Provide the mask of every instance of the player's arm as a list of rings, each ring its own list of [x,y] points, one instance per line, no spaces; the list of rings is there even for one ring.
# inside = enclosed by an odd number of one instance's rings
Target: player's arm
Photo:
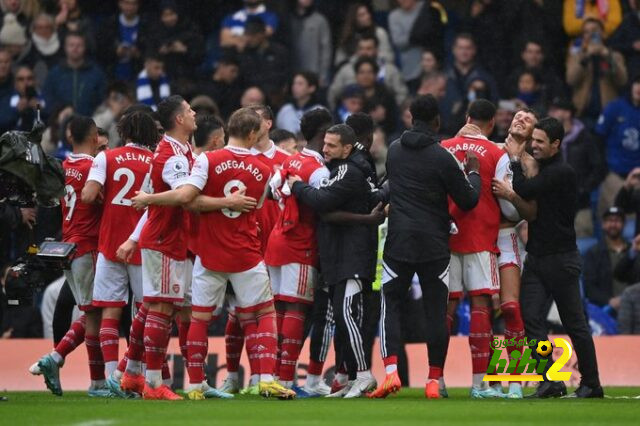
[[[492,181],[492,186],[493,194],[497,197],[500,204],[501,210],[506,218],[512,222],[516,222],[521,218],[530,221],[536,220],[537,214],[537,203],[535,200],[527,201],[518,195],[513,189],[510,182],[506,176],[503,180],[494,177]],[[511,208],[503,209],[503,203],[511,204]],[[511,210],[515,208],[515,212]]]
[[[288,182],[291,188],[292,192],[298,200],[309,206],[315,211],[319,213],[324,213],[332,211],[338,208],[353,196],[354,192],[361,188],[360,183],[361,176],[357,176],[358,171],[347,167],[346,172],[337,174],[335,180],[331,180],[329,185],[320,188],[316,188],[304,182],[297,176],[290,176]]]
[[[103,151],[95,157],[86,182],[82,190],[81,197],[81,201],[86,204],[91,204],[102,201],[102,191],[106,178],[106,157]]]
[[[187,209],[196,212],[208,212],[217,210],[228,209],[244,213],[251,211],[257,207],[258,201],[254,198],[245,195],[247,188],[243,188],[225,197],[212,197],[203,195],[199,195],[188,204],[186,206]]]
[[[343,211],[337,211],[326,213],[321,216],[322,221],[330,223],[358,224],[379,225],[383,223],[385,219],[384,207],[382,203],[380,203],[368,214],[360,214]]]
[[[497,162],[496,169],[494,175],[494,179],[500,182],[507,182],[509,188],[505,188],[501,185],[497,189],[495,184],[491,185],[498,202],[502,213],[505,218],[511,222],[519,222],[521,218],[521,215],[513,203],[509,200],[513,197],[518,195],[514,193],[511,186],[513,175],[510,167],[510,163],[508,154],[504,153]],[[500,195],[495,193],[496,189],[501,190]]]
[[[126,241],[119,246],[116,252],[116,257],[127,264],[128,262],[136,250],[142,229],[147,221],[148,217],[148,211],[145,211],[143,215],[140,218],[133,232]]]

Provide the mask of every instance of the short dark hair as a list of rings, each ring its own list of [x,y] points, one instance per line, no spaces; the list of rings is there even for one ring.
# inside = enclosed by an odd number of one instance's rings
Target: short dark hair
[[[212,132],[224,128],[224,124],[218,117],[211,115],[207,115],[198,116],[196,120],[197,128],[194,133],[194,142],[196,147],[200,148],[205,146]]]
[[[308,85],[311,86],[316,86],[316,91],[319,86],[319,78],[317,74],[313,72],[309,71],[297,71],[293,76],[292,82],[295,77],[300,76],[305,79]]]
[[[357,36],[356,42],[356,46],[360,41],[371,40],[373,40],[376,47],[380,46],[379,45],[379,40],[373,31],[365,31]]]
[[[253,34],[266,33],[266,25],[263,19],[256,16],[251,16],[246,20],[245,27],[245,34]]]
[[[159,102],[157,109],[157,117],[165,131],[171,131],[175,126],[175,119],[178,114],[182,113],[183,107],[183,103],[185,100],[181,95],[172,95]]]
[[[355,131],[356,138],[359,142],[372,136],[374,132],[374,121],[370,115],[362,112],[355,112],[346,119],[345,123]]]
[[[135,111],[123,115],[117,126],[121,140],[125,143],[128,141],[147,147],[152,147],[158,142],[159,136],[158,130],[155,122],[151,114],[141,111]]]
[[[130,85],[124,81],[118,80],[109,84],[107,89],[107,93],[117,93],[127,97],[128,99],[132,100],[136,99]]]
[[[274,121],[274,115],[272,110],[271,107],[265,104],[253,104],[246,107],[254,111],[260,115],[262,119]]]
[[[410,106],[410,110],[413,122],[417,120],[427,123],[430,123],[434,120],[439,117],[439,112],[438,103],[436,99],[433,95],[429,94],[427,95],[420,95],[413,100]]]
[[[562,141],[565,134],[563,125],[556,119],[551,117],[545,117],[537,122],[534,127],[534,129],[539,129],[545,132],[545,133],[549,139],[550,143],[552,143],[556,140]]]
[[[302,134],[306,141],[310,141],[314,137],[321,131],[325,130],[333,124],[333,118],[330,112],[325,108],[319,107],[306,112],[302,117],[300,123],[300,129]]]
[[[495,117],[496,113],[496,106],[491,102],[485,99],[477,99],[470,104],[467,111],[467,115],[470,119],[475,120],[481,122],[488,122]]]
[[[89,135],[93,128],[97,128],[97,126],[93,119],[89,117],[78,115],[74,115],[71,119],[68,125],[74,145],[82,145],[86,139]]]
[[[283,129],[273,129],[270,133],[269,138],[276,144],[280,143],[280,142],[285,140],[292,139],[296,140],[296,136],[291,132],[287,130]]]
[[[349,126],[345,124],[336,124],[327,129],[326,134],[331,134],[338,135],[340,139],[340,143],[344,146],[345,145],[354,145],[356,142],[356,136],[354,130]]]
[[[234,112],[229,119],[228,126],[228,131],[230,136],[239,138],[246,139],[252,131],[259,131],[262,119],[256,111],[250,108],[247,107],[241,108]]]
[[[368,57],[364,56],[366,57],[359,57],[354,64],[354,71],[357,73],[360,67],[365,64],[369,64],[373,69],[374,74],[376,74],[376,76],[379,71],[379,66],[374,58]]]
[[[99,136],[106,137],[108,138],[109,136],[109,132],[105,129],[101,127],[97,127],[97,131]]]
[[[453,45],[455,45],[459,39],[466,39],[470,41],[476,46],[476,42],[472,34],[468,32],[461,32],[457,34],[456,34],[453,41]]]
[[[65,43],[69,37],[77,37],[82,39],[85,44],[86,47],[87,43],[87,39],[86,35],[82,32],[78,31],[70,31],[65,34],[64,39]]]

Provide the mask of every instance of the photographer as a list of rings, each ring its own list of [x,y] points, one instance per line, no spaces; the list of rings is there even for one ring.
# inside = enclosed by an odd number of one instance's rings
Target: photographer
[[[12,129],[24,131],[29,131],[33,126],[36,116],[36,110],[38,106],[44,108],[44,100],[36,87],[35,77],[33,71],[27,66],[19,66],[15,72],[14,81],[14,91],[11,97],[8,99],[11,113]]]

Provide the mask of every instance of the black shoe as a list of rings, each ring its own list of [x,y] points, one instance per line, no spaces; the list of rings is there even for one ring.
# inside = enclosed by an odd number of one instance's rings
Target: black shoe
[[[545,381],[539,385],[534,393],[525,397],[526,398],[554,398],[563,396],[567,394],[566,387],[563,382],[559,382]]]
[[[586,385],[581,384],[574,392],[567,396],[567,398],[604,398],[604,393],[602,387],[599,385],[595,387],[590,387]]]

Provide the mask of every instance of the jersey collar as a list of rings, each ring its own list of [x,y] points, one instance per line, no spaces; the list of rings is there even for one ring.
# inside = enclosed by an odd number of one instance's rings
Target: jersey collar
[[[307,148],[303,148],[301,152],[302,155],[311,156],[316,158],[321,164],[325,163],[324,157],[319,153],[313,150]]]
[[[478,139],[487,140],[489,139],[485,136],[481,134],[477,135],[466,135],[462,136],[463,138],[472,139]]]
[[[188,153],[190,150],[189,148],[189,144],[184,144],[166,134],[164,136],[164,140],[166,141],[177,148],[184,154]]]
[[[92,156],[87,154],[81,153],[71,153],[68,155],[68,159],[71,161],[78,161],[84,159],[92,160],[95,158]]]
[[[223,148],[235,153],[233,154],[246,155],[256,155],[250,150],[245,148],[227,145]]]
[[[257,155],[261,154],[270,159],[273,159],[277,150],[277,146],[275,144],[271,139],[270,141],[271,145],[270,148],[263,152],[262,152],[258,150],[254,147],[252,147],[250,151],[252,155]]]
[[[136,143],[131,142],[124,145],[127,147],[132,147],[141,149],[149,151],[151,150],[147,147]]]

